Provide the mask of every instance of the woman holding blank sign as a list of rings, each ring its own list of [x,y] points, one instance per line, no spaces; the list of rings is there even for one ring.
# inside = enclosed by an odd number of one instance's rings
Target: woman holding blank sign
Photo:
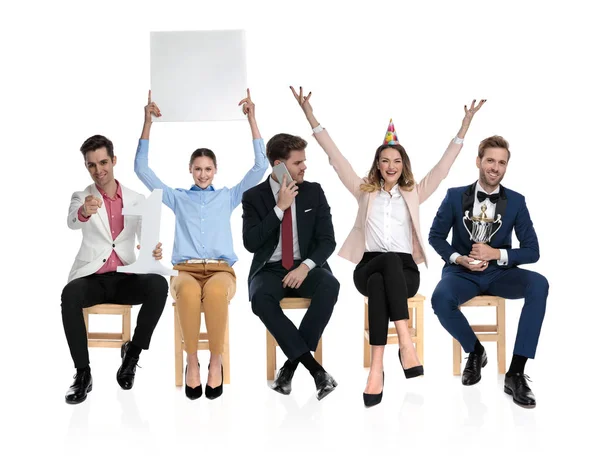
[[[255,108],[248,89],[247,97],[239,102],[248,118],[252,133],[254,150],[254,164],[239,183],[231,188],[214,189],[212,182],[218,166],[215,154],[210,149],[200,148],[192,153],[189,163],[189,171],[192,175],[194,183],[190,189],[173,189],[164,184],[148,166],[149,137],[153,117],[161,117],[160,108],[152,101],[150,91],[146,108],[144,125],[135,160],[135,172],[149,190],[163,189],[163,201],[175,214],[176,223],[172,262],[179,275],[171,278],[171,292],[174,297],[187,355],[186,378],[186,397],[197,400],[202,394],[202,389],[197,352],[197,344],[200,330],[201,306],[204,308],[211,355],[205,393],[210,400],[222,395],[223,373],[221,357],[223,350],[229,303],[236,291],[236,277],[232,266],[237,260],[233,247],[230,220],[231,213],[240,204],[243,193],[260,182],[268,166],[264,145],[255,118]]]

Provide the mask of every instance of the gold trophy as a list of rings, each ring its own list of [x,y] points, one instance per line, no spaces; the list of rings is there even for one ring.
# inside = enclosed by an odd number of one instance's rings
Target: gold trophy
[[[501,214],[496,215],[495,221],[493,218],[488,218],[486,214],[487,207],[484,203],[481,207],[481,215],[470,217],[468,211],[465,211],[465,215],[463,218],[463,224],[470,236],[470,240],[476,243],[489,243],[494,234],[502,227]],[[472,225],[472,230],[469,229],[466,223],[467,220],[471,221]],[[476,260],[470,263],[473,264],[478,264],[482,262],[481,260]],[[498,224],[498,227],[494,230],[494,224]]]

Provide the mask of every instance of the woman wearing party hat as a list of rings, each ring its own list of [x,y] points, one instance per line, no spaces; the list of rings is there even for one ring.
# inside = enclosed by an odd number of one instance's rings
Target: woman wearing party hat
[[[406,379],[423,375],[424,371],[412,342],[408,327],[408,299],[417,293],[420,281],[420,276],[417,264],[427,262],[419,223],[419,207],[436,189],[446,176],[461,150],[463,141],[473,117],[486,101],[482,100],[476,105],[474,100],[469,108],[464,107],[465,114],[458,134],[449,144],[441,159],[419,183],[414,180],[409,157],[399,142],[391,119],[382,144],[377,148],[371,168],[366,179],[357,175],[349,162],[341,153],[327,132],[316,119],[309,101],[311,93],[304,97],[301,87],[298,93],[290,88],[312,127],[316,140],[327,154],[331,163],[343,184],[357,200],[359,206],[355,224],[339,252],[340,256],[356,264],[354,282],[358,291],[369,298],[369,322],[371,353],[371,365],[366,387],[363,395],[365,406],[370,407],[381,402],[384,382],[383,355],[387,340],[388,322],[393,321],[398,335],[399,347],[398,354]]]

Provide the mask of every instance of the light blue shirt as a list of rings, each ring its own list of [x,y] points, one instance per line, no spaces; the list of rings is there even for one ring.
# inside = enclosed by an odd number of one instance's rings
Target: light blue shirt
[[[243,193],[259,183],[268,167],[263,139],[253,139],[255,163],[239,183],[230,189],[226,187],[216,190],[212,185],[204,190],[195,185],[188,189],[171,188],[165,185],[148,166],[149,140],[140,139],[136,153],[134,169],[137,176],[149,190],[163,189],[163,203],[175,213],[175,234],[172,261],[174,265],[190,259],[225,259],[231,267],[238,259],[234,252],[230,222],[231,213],[241,202]]]

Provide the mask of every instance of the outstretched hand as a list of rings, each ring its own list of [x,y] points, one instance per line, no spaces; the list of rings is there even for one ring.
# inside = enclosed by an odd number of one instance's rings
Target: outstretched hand
[[[145,122],[148,123],[152,123],[153,119],[152,120],[152,116],[157,117],[158,117],[162,116],[160,110],[156,104],[152,100],[151,94],[151,90],[149,90],[148,93],[148,104],[144,107],[145,115]]]
[[[468,126],[472,120],[474,116],[485,103],[486,103],[487,99],[481,99],[477,105],[475,105],[476,101],[474,98],[469,109],[466,104],[464,107],[465,116],[463,120],[463,125],[467,125]]]
[[[252,100],[251,98],[249,89],[247,89],[247,97],[241,100],[238,104],[238,106],[242,105],[242,109],[244,114],[251,118],[255,117],[255,105]]]
[[[290,88],[296,100],[306,115],[307,115],[313,111],[312,107],[309,100],[313,92],[309,92],[307,96],[303,96],[303,89],[300,85],[298,94],[295,89],[291,86]]]

